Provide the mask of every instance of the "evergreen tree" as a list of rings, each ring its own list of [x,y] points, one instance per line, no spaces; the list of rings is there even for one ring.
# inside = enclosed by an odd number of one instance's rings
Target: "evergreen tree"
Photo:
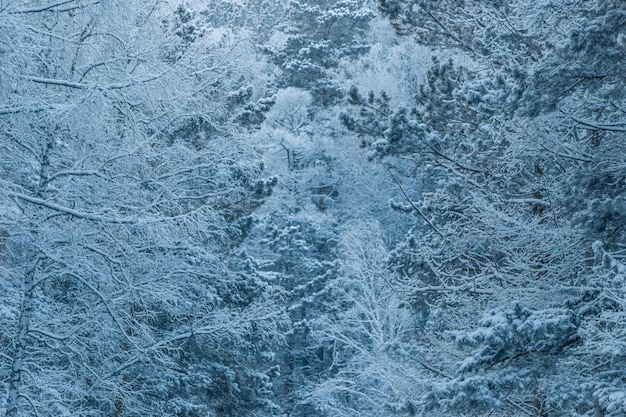
[[[618,274],[623,238],[619,210],[623,193],[623,148],[615,140],[623,135],[623,84],[614,66],[622,63],[623,4],[611,2],[574,2],[566,7],[540,2],[422,2],[381,0],[380,5],[400,33],[413,35],[417,41],[439,48],[456,47],[469,57],[467,69],[451,62],[434,61],[411,109],[390,110],[386,95],[363,97],[354,89],[348,99],[359,110],[341,115],[345,126],[361,135],[372,159],[381,162],[396,181],[401,199],[391,205],[420,219],[407,234],[406,241],[391,252],[390,264],[399,274],[397,279],[430,333],[420,340],[425,347],[441,336],[457,341],[460,351],[440,353],[424,349],[441,367],[428,366],[437,378],[420,403],[432,413],[494,412],[515,415],[583,415],[593,410],[598,415],[620,415],[623,405],[616,382],[618,340],[604,352],[590,349],[602,327],[597,317],[620,317],[621,310],[603,300],[614,284],[597,274]],[[580,354],[586,363],[606,364],[606,372],[594,373],[592,364],[581,369]],[[408,186],[415,176],[422,177],[419,187]],[[467,331],[478,321],[480,327],[474,332]]]
[[[329,284],[335,279],[337,272],[337,249],[336,232],[337,226],[335,218],[319,205],[316,196],[309,194],[311,189],[303,187],[303,182],[295,181],[291,184],[300,190],[284,190],[282,183],[277,185],[278,189],[264,208],[260,210],[250,218],[250,232],[240,254],[245,266],[245,273],[257,279],[282,288],[282,299],[285,311],[290,323],[289,329],[285,333],[285,345],[275,358],[280,373],[275,385],[275,394],[283,412],[293,416],[309,415],[311,408],[301,403],[301,390],[327,373],[330,365],[332,351],[329,346],[316,341],[312,334],[314,330],[313,318],[336,309],[333,293],[329,289]],[[298,203],[293,197],[294,192],[308,194]],[[277,208],[277,203],[288,204]]]
[[[365,40],[370,21],[374,14],[358,0],[309,0],[297,1],[293,0],[289,2],[288,21],[275,36],[277,41],[267,49],[273,62],[277,64],[282,72],[277,81],[278,88],[295,87],[309,90],[313,96],[313,104],[325,108],[338,102],[342,96],[342,87],[333,80],[332,74],[339,66],[342,59],[357,57],[367,51],[369,46]]]

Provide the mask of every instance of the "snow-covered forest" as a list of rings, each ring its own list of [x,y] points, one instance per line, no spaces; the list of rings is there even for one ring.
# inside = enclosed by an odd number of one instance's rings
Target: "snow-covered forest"
[[[0,414],[9,417],[386,417],[401,416],[456,417],[624,417],[626,411],[626,2],[611,0],[0,0]]]

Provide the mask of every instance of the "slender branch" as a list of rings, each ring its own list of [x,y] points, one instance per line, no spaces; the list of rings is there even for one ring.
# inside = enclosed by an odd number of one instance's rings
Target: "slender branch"
[[[64,0],[44,6],[36,7],[28,9],[23,9],[10,12],[10,14],[36,13],[50,10],[56,7],[64,5],[70,3],[74,2],[76,0]]]
[[[112,377],[113,376],[117,375],[124,370],[132,366],[137,363],[141,362],[141,357],[139,356],[134,356],[133,358],[125,362],[119,366],[103,379],[108,379]]]
[[[92,87],[91,85],[87,84],[74,82],[63,80],[45,78],[32,76],[23,76],[24,79],[37,83],[62,86],[77,89],[86,89]]]
[[[480,173],[484,172],[482,170],[464,165],[448,156],[439,151],[435,148],[434,147],[429,145],[429,147],[435,155],[436,155],[452,163],[458,167],[462,169],[467,170],[473,172]]]
[[[527,415],[529,414],[529,410],[523,408],[523,407],[516,403],[512,400],[508,398],[506,398],[505,401],[510,405],[514,407],[520,411]]]
[[[626,132],[626,127],[620,127],[626,125],[626,123],[621,123],[599,124],[595,123],[578,118],[570,115],[565,116],[569,118],[582,125],[592,129],[608,131],[621,132]],[[564,114],[563,110],[560,111]]]
[[[57,9],[56,12],[67,12],[78,9],[85,8],[89,6],[95,5],[100,3],[100,0],[95,0],[90,3],[86,3],[81,5],[77,5],[69,7]]]
[[[37,83],[61,86],[76,89],[89,89],[94,87],[95,85],[56,79],[45,78],[32,76],[23,76],[24,79]],[[117,90],[127,88],[135,85],[147,83],[155,80],[166,74],[172,68],[167,68],[167,69],[158,74],[152,76],[142,80],[126,82],[127,83],[112,84],[107,86],[97,87],[102,90]]]
[[[158,79],[170,71],[174,67],[171,67],[166,69],[160,73],[147,78],[146,79],[124,83],[116,84],[112,84],[103,88],[112,90],[121,89],[127,88],[131,86],[136,85],[147,83]]]
[[[431,17],[432,21],[439,26],[442,30],[444,35],[452,39],[458,43],[461,47],[472,51],[472,49],[468,47],[466,43],[449,31],[446,27],[431,11],[420,5],[420,7],[423,11],[427,13],[429,17]]]
[[[407,201],[411,206],[424,220],[430,227],[434,231],[443,238],[444,236],[431,221],[414,203],[411,198],[410,198],[397,178],[385,164],[381,162],[381,164],[387,172],[388,172],[392,179],[396,184]]]
[[[55,178],[63,176],[96,176],[100,178],[106,179],[108,178],[98,171],[94,170],[76,171],[78,170],[66,170],[64,171],[60,171],[53,174],[48,177],[47,182],[51,182]]]
[[[41,329],[32,328],[28,328],[28,333],[36,333],[55,340],[61,341],[65,340],[69,338],[69,336],[58,335]]]
[[[447,286],[433,286],[411,289],[411,293],[434,293],[457,292],[466,291],[472,293],[479,294],[492,295],[495,293],[490,290],[480,289],[474,288],[474,284],[467,284],[463,285],[451,287]]]
[[[21,113],[32,113],[39,112],[55,108],[51,105],[46,105],[44,106],[26,106],[14,107],[0,108],[0,115],[5,115]]]
[[[112,310],[108,303],[106,298],[101,292],[85,279],[78,275],[71,272],[67,272],[67,274],[75,278],[84,284],[88,288],[100,299],[108,313],[111,318],[118,328],[120,332],[129,343],[137,349],[139,350],[139,346],[135,342],[127,333],[119,319]]]
[[[85,213],[41,199],[10,191],[6,191],[8,195],[33,204],[48,208],[73,217],[82,219],[106,222],[108,223],[127,224],[137,223],[138,219],[120,218],[108,217],[90,213]]]
[[[124,279],[126,285],[130,285],[130,281],[126,275],[124,271],[125,271],[121,262],[117,260],[112,258],[109,254],[97,248],[90,245],[84,245],[83,247],[101,256],[111,264],[115,265],[119,268],[120,273]],[[119,282],[119,281],[112,272],[112,278]]]
[[[35,414],[35,417],[39,417],[40,414],[39,413],[33,401],[28,395],[21,393],[20,392],[19,397],[25,399],[29,404],[33,410]]]
[[[357,103],[363,107],[367,108],[376,112],[385,117],[389,117],[390,115],[375,107],[366,103]]]
[[[556,152],[548,148],[542,144],[540,144],[540,148],[541,147],[546,151],[560,157],[577,161],[582,162],[588,163],[593,162],[593,160],[589,158],[590,159],[568,155],[558,152]]]
[[[513,203],[517,203],[534,204],[541,205],[549,207],[550,203],[547,201],[541,199],[535,198],[513,198],[506,201]]]
[[[158,351],[159,349],[178,341],[188,339],[195,335],[203,334],[204,335],[214,333],[229,324],[224,322],[224,326],[211,329],[207,326],[187,332],[174,335],[168,338],[155,343],[123,363],[108,375],[109,378],[136,364],[144,361],[146,353],[149,351]]]
[[[428,370],[440,376],[442,376],[450,380],[454,379],[453,378],[445,373],[422,361],[418,361],[418,363]]]
[[[187,166],[182,168],[175,171],[169,172],[162,175],[156,178],[155,180],[162,180],[166,179],[183,174],[187,174],[194,171],[198,170],[207,169],[211,169],[215,167],[210,164],[196,164],[198,165]]]

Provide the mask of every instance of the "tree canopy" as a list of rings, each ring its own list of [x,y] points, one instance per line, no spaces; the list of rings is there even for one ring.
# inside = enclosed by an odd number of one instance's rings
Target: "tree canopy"
[[[0,1],[0,412],[7,416],[291,416],[541,416],[614,417],[626,415],[626,226],[626,84],[622,70],[626,62],[626,6],[620,1],[325,0],[271,1],[226,0],[188,1]]]

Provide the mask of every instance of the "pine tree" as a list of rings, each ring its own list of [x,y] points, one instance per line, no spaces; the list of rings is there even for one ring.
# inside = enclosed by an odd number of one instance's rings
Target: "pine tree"
[[[598,415],[619,415],[624,406],[617,385],[621,341],[613,340],[605,351],[592,348],[606,323],[598,317],[619,318],[622,310],[606,300],[609,291],[615,300],[624,300],[611,276],[621,280],[619,268],[623,238],[621,209],[624,190],[623,147],[616,142],[623,134],[623,84],[616,66],[623,65],[624,6],[615,2],[574,2],[565,7],[545,2],[419,2],[399,0],[378,2],[399,32],[443,51],[450,47],[465,55],[465,69],[456,62],[434,61],[412,107],[390,110],[384,95],[363,97],[354,89],[348,98],[357,108],[341,116],[345,126],[361,135],[372,159],[383,164],[397,184],[400,197],[391,207],[413,215],[418,219],[404,241],[390,253],[390,264],[398,273],[397,284],[402,285],[430,333],[420,341],[425,347],[448,337],[459,350],[442,353],[424,350],[441,367],[428,366],[436,379],[421,402],[432,413],[496,412],[500,414],[584,415],[592,410]],[[603,372],[593,373],[594,365],[582,366],[578,355],[585,356],[585,363],[602,364]]]
[[[368,50],[366,36],[369,22],[373,17],[373,13],[358,0],[306,0],[289,2],[288,21],[281,29],[284,39],[278,44],[267,49],[273,62],[283,71],[276,83],[279,88],[294,87],[309,90],[313,96],[314,105],[325,108],[338,102],[342,96],[342,87],[333,80],[332,74],[339,66],[342,59],[357,57]]]

